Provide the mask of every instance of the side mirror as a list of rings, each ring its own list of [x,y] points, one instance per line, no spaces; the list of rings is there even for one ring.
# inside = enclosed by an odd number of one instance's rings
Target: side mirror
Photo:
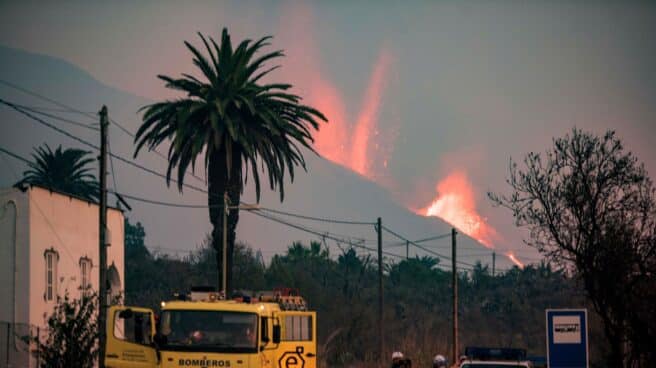
[[[272,335],[272,339],[274,344],[279,344],[281,340],[281,330],[280,325],[275,325],[273,326]]]
[[[132,310],[130,309],[124,309],[126,310],[121,310],[118,315],[119,318],[124,319],[128,319],[132,318],[134,314]]]
[[[159,332],[158,332],[154,335],[153,340],[154,342],[157,347],[161,347],[167,344],[167,336]]]

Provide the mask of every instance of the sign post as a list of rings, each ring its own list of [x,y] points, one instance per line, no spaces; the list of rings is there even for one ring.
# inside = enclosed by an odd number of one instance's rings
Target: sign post
[[[553,368],[589,368],[589,357],[587,323],[587,309],[546,309],[546,316],[547,346],[547,359],[548,367]]]

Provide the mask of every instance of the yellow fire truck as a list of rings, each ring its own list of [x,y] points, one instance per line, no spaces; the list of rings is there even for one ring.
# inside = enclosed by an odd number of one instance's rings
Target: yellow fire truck
[[[154,310],[139,307],[113,306],[109,308],[107,322],[107,345],[104,359],[107,368],[225,367],[240,368],[268,367],[273,368],[316,368],[316,313],[307,310],[304,300],[292,289],[278,289],[270,293],[261,293],[254,297],[241,297],[234,300],[222,300],[219,294],[205,289],[195,289],[183,300],[164,302],[156,324]]]

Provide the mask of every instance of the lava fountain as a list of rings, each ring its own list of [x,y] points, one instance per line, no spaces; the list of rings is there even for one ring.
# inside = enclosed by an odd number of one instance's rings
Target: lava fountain
[[[523,269],[525,266],[522,262],[518,260],[516,256],[511,252],[509,252],[505,254],[511,261],[521,269]]]
[[[463,171],[457,171],[452,173],[438,183],[436,188],[438,193],[437,197],[433,200],[429,206],[418,211],[419,215],[438,217],[452,225],[462,232],[477,240],[482,244],[489,248],[494,248],[493,244],[493,240],[498,238],[498,233],[487,223],[483,217],[478,214],[475,204],[475,197],[473,187]]]

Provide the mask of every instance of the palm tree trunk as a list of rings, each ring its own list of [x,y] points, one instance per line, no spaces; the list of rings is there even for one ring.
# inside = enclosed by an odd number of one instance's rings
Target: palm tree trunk
[[[227,220],[227,225],[228,234],[227,241],[228,245],[227,250],[227,265],[228,269],[227,276],[227,289],[228,293],[232,292],[234,285],[233,280],[234,256],[234,252],[236,237],[236,229],[239,218],[239,209],[237,208],[230,211]],[[241,160],[233,156],[232,167],[227,189],[229,200],[231,206],[239,206],[242,192],[241,171]]]
[[[216,255],[218,275],[218,289],[221,290],[222,280],[223,248],[223,217],[224,193],[228,192],[229,202],[230,206],[238,206],[240,201],[241,191],[241,161],[237,152],[233,152],[233,158],[231,167],[230,178],[227,174],[225,152],[222,148],[221,150],[212,152],[210,158],[208,168],[208,200],[210,220],[213,227],[212,234],[212,247],[216,250]],[[227,226],[227,266],[226,289],[227,295],[230,295],[232,288],[232,275],[234,246],[236,235],[236,228],[239,216],[237,208],[229,212]]]
[[[211,242],[212,246],[216,252],[217,269],[218,271],[217,290],[221,290],[222,280],[222,264],[223,260],[222,256],[223,214],[223,200],[227,182],[227,172],[225,162],[225,151],[221,150],[212,152],[208,164],[208,201],[210,221],[213,227],[212,231]]]

